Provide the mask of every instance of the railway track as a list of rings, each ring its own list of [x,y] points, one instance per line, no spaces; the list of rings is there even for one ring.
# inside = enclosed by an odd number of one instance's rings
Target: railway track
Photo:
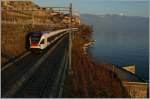
[[[10,66],[2,71],[1,70],[2,78],[2,92],[2,97],[15,97],[20,98],[27,97],[31,98],[33,97],[37,98],[44,97],[50,97],[50,95],[53,97],[55,93],[54,90],[58,90],[51,87],[54,85],[59,86],[53,83],[56,83],[56,79],[60,79],[58,76],[59,73],[60,75],[60,68],[64,69],[64,64],[61,68],[61,64],[65,63],[63,59],[67,57],[66,53],[64,53],[66,49],[68,46],[68,36],[63,38],[56,42],[58,43],[52,46],[54,47],[52,48],[43,54],[38,55],[31,53],[23,58],[19,61]]]

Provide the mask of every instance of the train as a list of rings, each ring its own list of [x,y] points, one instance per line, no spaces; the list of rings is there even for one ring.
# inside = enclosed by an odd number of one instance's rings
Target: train
[[[69,33],[70,29],[62,29],[60,30],[53,31],[39,32],[33,32],[31,33],[29,38],[30,48],[31,51],[36,51],[34,50],[38,51],[41,51],[45,49],[51,44],[58,40],[59,39],[63,36]],[[79,29],[76,28],[72,28],[73,31],[77,31]]]

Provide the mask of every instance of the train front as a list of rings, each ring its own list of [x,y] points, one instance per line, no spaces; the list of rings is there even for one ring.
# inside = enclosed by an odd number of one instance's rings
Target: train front
[[[31,51],[39,51],[43,50],[45,45],[44,40],[43,38],[42,40],[42,37],[43,33],[39,32],[32,32],[30,38],[29,37],[30,43],[30,47]]]

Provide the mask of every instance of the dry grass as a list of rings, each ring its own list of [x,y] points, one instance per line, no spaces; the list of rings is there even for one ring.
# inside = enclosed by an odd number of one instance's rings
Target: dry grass
[[[107,65],[110,65],[108,64],[104,64],[100,62],[99,64],[93,63],[90,56],[86,54],[83,54],[83,52],[82,48],[85,43],[87,43],[87,40],[81,39],[80,36],[84,34],[84,35],[87,33],[83,33],[82,32],[78,33],[74,41],[73,40],[72,57],[72,68],[73,74],[68,75],[66,79],[65,93],[64,97],[106,97],[128,97],[128,96],[123,87],[120,81],[117,77],[116,74],[104,67]]]

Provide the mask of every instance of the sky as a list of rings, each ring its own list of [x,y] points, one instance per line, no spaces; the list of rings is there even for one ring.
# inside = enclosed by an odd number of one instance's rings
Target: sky
[[[150,0],[33,0],[35,3],[41,6],[46,6],[50,7],[59,6],[69,6],[70,3],[72,3],[74,11],[81,13],[86,13],[99,15],[110,14],[117,14],[122,13],[129,16],[146,16],[146,18],[149,14],[148,15],[149,3],[148,1]]]

